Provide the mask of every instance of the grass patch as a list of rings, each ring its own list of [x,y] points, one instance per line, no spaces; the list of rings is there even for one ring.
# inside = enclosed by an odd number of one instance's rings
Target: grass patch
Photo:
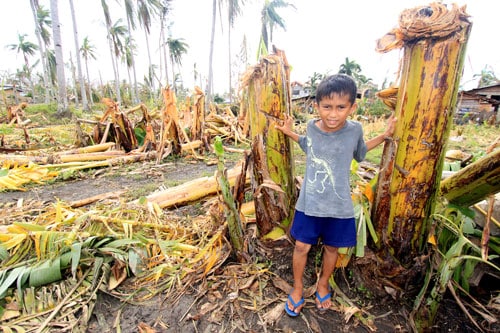
[[[130,199],[128,200],[133,200],[141,197],[145,197],[156,191],[158,188],[158,184],[154,183],[150,183],[152,184],[146,184],[139,186],[134,187],[133,190],[130,191],[125,194],[124,197]]]

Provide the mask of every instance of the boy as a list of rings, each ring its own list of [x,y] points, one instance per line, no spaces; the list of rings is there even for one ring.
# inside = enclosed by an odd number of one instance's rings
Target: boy
[[[319,118],[310,120],[307,125],[306,134],[300,136],[292,131],[293,119],[288,117],[282,126],[275,127],[296,142],[306,154],[306,168],[304,179],[296,205],[294,219],[290,232],[295,241],[293,256],[293,288],[285,304],[285,311],[292,317],[298,316],[304,304],[302,280],[309,250],[321,237],[324,247],[322,270],[317,284],[316,297],[316,307],[323,312],[331,307],[331,293],[328,281],[336,266],[339,247],[353,247],[356,243],[356,232],[354,212],[350,189],[350,168],[353,157],[358,162],[363,160],[367,152],[383,142],[385,138],[393,135],[396,120],[392,115],[388,122],[388,127],[384,133],[366,142],[363,138],[362,124],[346,119],[357,110],[356,100],[357,88],[351,76],[336,74],[326,78],[318,85],[314,106],[318,113]]]

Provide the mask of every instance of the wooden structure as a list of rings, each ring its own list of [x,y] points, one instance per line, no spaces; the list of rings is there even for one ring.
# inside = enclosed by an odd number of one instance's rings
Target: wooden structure
[[[499,84],[478,88],[466,91],[460,91],[458,98],[458,105],[455,117],[455,122],[459,124],[469,121],[481,123],[485,121],[489,121],[493,123],[500,121],[498,114],[498,111],[500,103],[500,84]]]

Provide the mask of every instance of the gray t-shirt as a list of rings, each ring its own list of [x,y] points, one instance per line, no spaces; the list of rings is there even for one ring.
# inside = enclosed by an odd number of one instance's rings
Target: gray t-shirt
[[[306,135],[299,136],[299,145],[306,154],[306,170],[296,207],[296,209],[310,216],[344,218],[354,218],[354,211],[351,197],[350,180],[350,168],[353,157],[358,163],[365,158],[367,147],[364,140],[362,127],[360,123],[348,120],[342,129],[334,132],[325,132],[318,128],[315,123],[318,119],[308,121]]]

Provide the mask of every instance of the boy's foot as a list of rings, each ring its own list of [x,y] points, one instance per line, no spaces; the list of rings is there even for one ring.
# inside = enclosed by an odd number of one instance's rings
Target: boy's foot
[[[315,294],[316,298],[316,305],[317,309],[321,311],[325,311],[329,309],[331,306],[332,305],[331,298],[332,295],[330,289],[329,290],[324,296],[320,296],[319,290],[318,292],[317,290]]]
[[[303,297],[301,296],[299,300],[295,301],[292,296],[293,292],[293,289],[292,292],[288,295],[288,299],[285,303],[285,310],[288,315],[293,317],[297,317],[302,309],[305,301]]]

